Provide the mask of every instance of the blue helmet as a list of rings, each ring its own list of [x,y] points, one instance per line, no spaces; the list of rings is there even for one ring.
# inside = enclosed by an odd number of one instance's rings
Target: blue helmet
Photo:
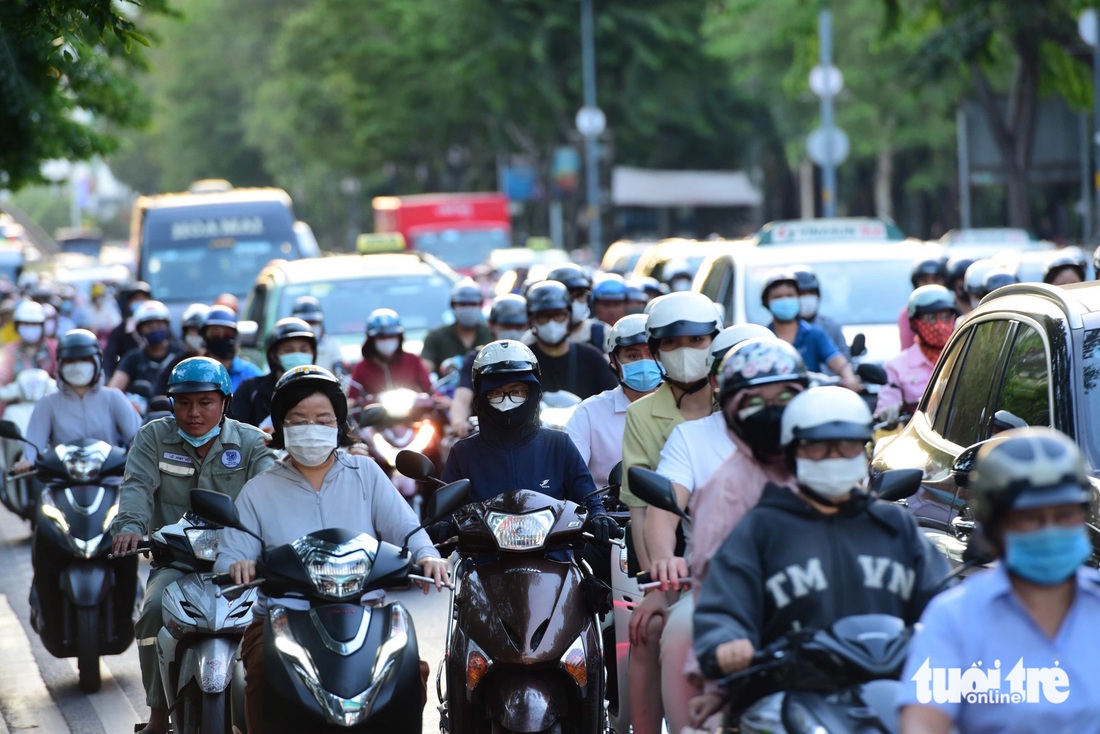
[[[168,381],[167,392],[169,396],[173,395],[200,392],[217,391],[228,397],[232,395],[233,391],[231,379],[226,369],[219,361],[206,357],[193,357],[181,361],[173,368]]]
[[[225,306],[212,306],[207,313],[202,325],[203,330],[208,327],[213,326],[224,326],[236,330],[238,326],[237,318],[233,310]]]
[[[614,274],[609,274],[597,282],[592,289],[592,300],[613,301],[625,301],[627,298],[628,288],[622,277]]]
[[[366,329],[367,336],[372,338],[388,336],[402,336],[404,331],[399,315],[393,309],[385,308],[379,308],[371,312],[368,317]]]

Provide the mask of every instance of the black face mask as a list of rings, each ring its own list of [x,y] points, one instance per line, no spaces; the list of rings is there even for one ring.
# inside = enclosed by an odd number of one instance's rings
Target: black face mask
[[[501,431],[508,431],[535,424],[540,406],[540,393],[533,390],[525,403],[509,411],[500,411],[488,404],[483,396],[480,400],[481,405],[477,413],[480,423],[484,427],[486,423],[493,429]]]
[[[767,406],[742,421],[731,420],[730,416],[724,412],[725,419],[729,429],[741,437],[752,450],[755,457],[759,460],[764,460],[781,452],[780,439],[781,423],[784,407],[780,406]]]
[[[205,341],[207,352],[212,356],[219,359],[224,359],[234,355],[236,347],[237,339],[234,337],[227,338],[207,339]]]

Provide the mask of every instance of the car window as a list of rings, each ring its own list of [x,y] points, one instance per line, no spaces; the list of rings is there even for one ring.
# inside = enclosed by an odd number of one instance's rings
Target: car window
[[[940,433],[947,440],[964,447],[971,445],[987,436],[991,415],[991,393],[1000,380],[1000,372],[1004,363],[1003,354],[1006,349],[1015,323],[1008,320],[991,320],[976,325],[960,367],[956,369],[953,387],[949,387],[950,395],[945,397],[946,412]]]
[[[961,355],[965,354],[970,338],[975,331],[971,328],[961,334],[941,356],[937,370],[934,374],[931,382],[932,389],[927,402],[923,408],[933,426],[935,431],[942,434],[943,428],[948,412],[948,402],[944,400],[944,396],[954,384],[957,369],[961,364]]]
[[[731,302],[729,298],[730,292],[730,285],[728,261],[724,256],[713,261],[701,287],[701,292],[723,308],[724,323],[728,324],[732,323],[732,315]]]
[[[264,327],[264,317],[266,309],[267,291],[267,285],[258,283],[255,287],[247,305],[246,312],[246,318],[255,322],[260,325],[261,331]]]
[[[1037,330],[1026,324],[1019,324],[1017,334],[1008,357],[996,409],[1009,411],[1031,426],[1051,426],[1051,412],[1049,398],[1049,377],[1047,351],[1043,338]]]

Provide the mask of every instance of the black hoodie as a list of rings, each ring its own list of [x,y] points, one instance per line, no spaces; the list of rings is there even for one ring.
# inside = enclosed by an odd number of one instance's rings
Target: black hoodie
[[[872,613],[892,614],[913,625],[949,569],[945,559],[925,538],[905,508],[857,494],[832,516],[821,513],[787,489],[768,484],[757,506],[737,525],[714,556],[694,614],[694,647],[705,676],[721,677],[715,651],[722,642],[747,638],[757,650],[793,629],[823,629],[844,616]]]

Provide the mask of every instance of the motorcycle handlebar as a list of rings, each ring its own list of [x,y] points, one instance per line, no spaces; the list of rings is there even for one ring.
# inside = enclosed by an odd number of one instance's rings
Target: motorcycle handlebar
[[[147,538],[141,539],[136,547],[130,550],[117,554],[113,553],[109,553],[107,557],[110,559],[120,558],[139,554],[148,555],[152,549],[152,544],[151,540]]]
[[[262,578],[258,577],[246,584],[233,584],[226,586],[220,586],[215,591],[215,597],[220,598],[229,595],[235,594],[250,588],[256,587],[262,585],[266,580]],[[220,574],[217,576],[228,576],[228,574]]]
[[[618,538],[609,538],[607,542],[607,546],[616,546],[620,548],[625,548],[625,540]],[[600,543],[595,537],[595,536],[588,532],[582,532],[582,537],[589,541]]]

